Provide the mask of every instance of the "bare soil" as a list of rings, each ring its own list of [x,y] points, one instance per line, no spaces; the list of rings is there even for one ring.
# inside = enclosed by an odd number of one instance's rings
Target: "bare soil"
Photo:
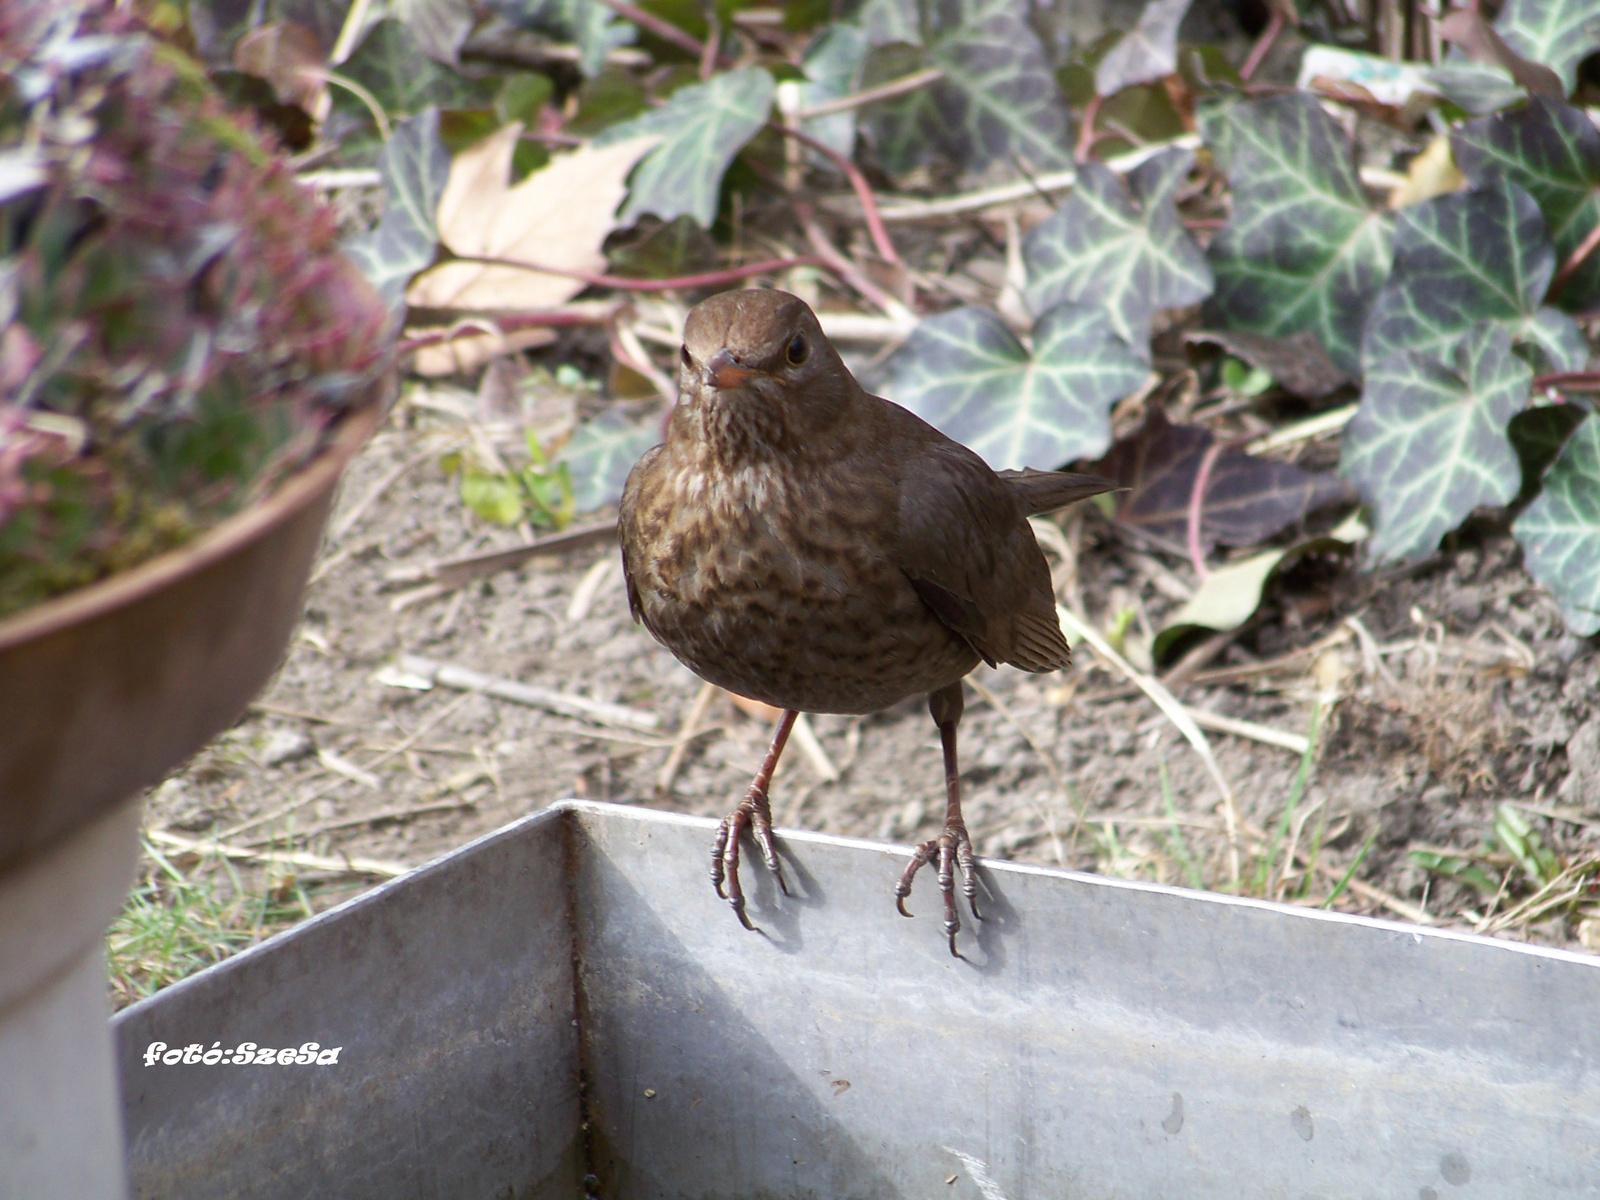
[[[1421,567],[1375,576],[1336,558],[1307,558],[1278,582],[1260,614],[1237,635],[1217,638],[1170,681],[1184,705],[1304,738],[1325,701],[1307,787],[1279,836],[1302,755],[1250,737],[1207,734],[1238,807],[1233,835],[1217,784],[1166,715],[1084,645],[1072,670],[1051,677],[979,668],[960,734],[967,817],[981,854],[1322,904],[1358,855],[1365,854],[1333,906],[1562,945],[1600,944],[1586,909],[1600,825],[1600,662],[1591,643],[1567,635],[1553,602],[1526,577],[1504,523],[1476,523]],[[719,817],[740,797],[765,748],[769,725],[717,694],[663,788],[662,770],[703,685],[630,619],[614,543],[542,560],[424,600],[390,578],[398,569],[520,541],[468,512],[438,461],[461,422],[406,399],[348,473],[297,632],[278,677],[236,726],[149,795],[147,830],[256,850],[266,858],[237,863],[239,885],[318,911],[379,881],[381,874],[320,868],[272,857],[288,850],[414,866],[563,797],[584,797]],[[943,802],[937,732],[919,700],[868,718],[810,718],[836,781],[791,744],[772,793],[780,825],[907,842],[936,835]],[[1191,586],[1187,565],[1133,548],[1093,511],[1060,518],[1072,562],[1053,555],[1062,594],[1102,630],[1133,614],[1122,644],[1147,667],[1149,633]],[[410,689],[383,681],[403,652],[658,715],[658,735],[608,728],[473,692]],[[1490,834],[1499,801],[1513,800],[1570,878],[1543,889]],[[1410,848],[1451,848],[1504,883],[1494,896],[1415,865]],[[186,870],[211,870],[167,841],[158,845]],[[719,905],[709,888],[692,904]]]

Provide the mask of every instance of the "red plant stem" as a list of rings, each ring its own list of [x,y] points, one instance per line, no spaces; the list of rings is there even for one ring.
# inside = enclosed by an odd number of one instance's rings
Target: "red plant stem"
[[[1190,496],[1187,514],[1187,550],[1199,581],[1203,582],[1209,575],[1201,542],[1201,522],[1204,498],[1209,485],[1210,474],[1217,459],[1227,444],[1220,440],[1214,440],[1205,452],[1197,470]]]
[[[1094,126],[1102,98],[1097,92],[1090,100],[1084,110],[1075,151],[1075,161],[1086,162],[1096,139]]]
[[[721,35],[720,24],[714,7],[709,7],[706,14],[707,24],[707,35],[699,63],[699,77],[702,82],[709,81],[718,63]]]
[[[822,229],[810,204],[797,199],[790,200],[801,225],[823,266],[829,270],[886,314],[892,315],[905,309],[904,305],[873,282],[861,269],[834,246]]]
[[[1248,82],[1268,53],[1283,29],[1285,22],[1280,10],[1274,4],[1269,4],[1270,15],[1269,22],[1255,44],[1239,72],[1241,78]]]
[[[1557,298],[1580,268],[1600,247],[1600,224],[1597,224],[1569,256],[1553,278],[1546,296],[1546,303],[1552,302]]]
[[[593,286],[644,292],[715,286],[799,266],[812,266],[831,270],[832,266],[820,256],[800,256],[769,260],[714,272],[663,279],[639,279],[577,271],[498,257],[461,255],[451,261],[506,267],[578,280]]]
[[[652,33],[659,38],[675,45],[689,53],[698,61],[707,54],[706,45],[685,31],[656,15],[623,0],[597,0],[601,4]],[[717,54],[714,61],[726,66],[730,61]]]
[[[1537,376],[1533,381],[1533,390],[1538,391],[1552,389],[1579,392],[1600,392],[1600,371],[1578,371],[1574,372],[1558,372]]]
[[[820,141],[795,128],[773,122],[769,127],[796,140],[823,155],[846,176],[862,205],[864,219],[879,256],[888,263],[899,264],[901,260],[886,230],[872,189],[862,173],[855,164]]]

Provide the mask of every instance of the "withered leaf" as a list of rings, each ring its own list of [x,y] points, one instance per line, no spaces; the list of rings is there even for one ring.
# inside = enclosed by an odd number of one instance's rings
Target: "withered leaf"
[[[1287,391],[1296,396],[1309,399],[1321,398],[1354,380],[1333,362],[1316,336],[1305,330],[1283,338],[1241,331],[1201,331],[1187,333],[1185,340],[1192,344],[1215,344],[1248,364],[1265,372]]]

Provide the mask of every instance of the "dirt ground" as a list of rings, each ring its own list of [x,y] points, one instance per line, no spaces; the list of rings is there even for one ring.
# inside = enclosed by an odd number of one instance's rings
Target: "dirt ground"
[[[1301,560],[1245,629],[1211,642],[1167,680],[1187,708],[1255,724],[1288,746],[1214,730],[1206,735],[1236,804],[1234,833],[1216,781],[1165,714],[1085,645],[1070,672],[1036,677],[1008,668],[975,672],[961,734],[967,820],[981,854],[1320,905],[1336,890],[1335,907],[1569,946],[1600,945],[1585,906],[1600,847],[1600,662],[1591,643],[1568,635],[1551,600],[1525,576],[1504,524],[1476,523],[1421,567],[1375,576],[1333,557]],[[614,542],[541,559],[438,596],[403,581],[408,568],[521,541],[469,513],[438,459],[468,433],[459,414],[471,395],[410,391],[347,475],[300,624],[279,675],[244,719],[149,795],[145,821],[151,841],[180,869],[289,903],[279,922],[336,904],[384,877],[381,866],[412,867],[565,796],[722,816],[741,795],[765,748],[769,725],[703,685],[630,619]],[[943,806],[937,732],[919,700],[873,717],[811,716],[819,755],[792,743],[772,792],[780,825],[907,842],[935,835]],[[1062,594],[1102,630],[1132,612],[1122,646],[1147,667],[1149,631],[1186,594],[1188,568],[1133,548],[1094,511],[1066,515],[1052,559]],[[635,710],[660,721],[657,733],[603,725],[444,685],[418,691],[395,668],[404,653]],[[1536,879],[1493,833],[1499,801],[1514,801],[1553,867]],[[1493,891],[1419,867],[1407,850],[1433,847],[1485,872]],[[259,856],[234,860],[236,882],[173,839],[214,840]],[[1315,709],[1320,713],[1308,784],[1296,798],[1295,781]],[[369,871],[284,856],[287,852],[378,861]],[[699,696],[702,716],[681,740]]]

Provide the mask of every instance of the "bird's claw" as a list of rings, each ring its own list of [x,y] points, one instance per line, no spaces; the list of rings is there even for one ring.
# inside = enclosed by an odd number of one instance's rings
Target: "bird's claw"
[[[961,926],[955,895],[955,875],[959,871],[964,895],[974,920],[984,920],[976,905],[978,881],[975,868],[975,857],[970,837],[963,822],[958,819],[948,821],[939,838],[919,844],[894,888],[897,908],[901,915],[909,917],[904,903],[911,893],[914,877],[923,866],[936,862],[938,883],[942,894],[944,911],[943,929],[948,935],[952,956],[961,957],[956,945],[956,936]]]
[[[786,896],[790,895],[781,867],[772,827],[770,803],[765,789],[752,786],[736,809],[721,821],[713,844],[710,877],[718,896],[727,900],[744,928],[751,931],[756,930],[746,912],[746,903],[739,876],[740,838],[748,830],[754,837],[766,866],[775,878],[780,891]]]

